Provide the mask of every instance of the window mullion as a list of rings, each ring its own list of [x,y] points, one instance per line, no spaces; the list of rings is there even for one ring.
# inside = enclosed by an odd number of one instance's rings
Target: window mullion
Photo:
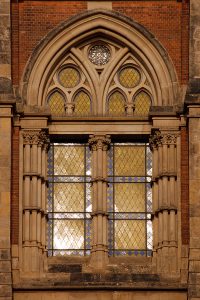
[[[92,215],[93,237],[91,255],[91,264],[98,268],[103,268],[108,262],[108,255],[107,234],[108,224],[107,201],[107,151],[110,144],[110,140],[109,136],[101,135],[91,136],[89,142],[90,148],[92,152],[92,181],[93,209]]]

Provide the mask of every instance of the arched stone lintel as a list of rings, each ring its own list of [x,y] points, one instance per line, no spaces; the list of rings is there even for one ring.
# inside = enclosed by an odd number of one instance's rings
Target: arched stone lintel
[[[41,106],[45,105],[43,98],[43,93],[46,81],[53,68],[56,64],[67,51],[71,47],[78,44],[84,39],[88,39],[97,34],[106,36],[127,46],[143,60],[144,64],[147,64],[155,82],[155,86],[161,90],[161,94],[153,105],[174,105],[178,103],[179,87],[176,73],[172,62],[166,51],[154,36],[146,29],[141,25],[129,18],[116,12],[100,10],[92,10],[94,11],[85,12],[62,23],[41,40],[33,52],[29,60],[25,69],[20,88],[21,94],[25,104]]]

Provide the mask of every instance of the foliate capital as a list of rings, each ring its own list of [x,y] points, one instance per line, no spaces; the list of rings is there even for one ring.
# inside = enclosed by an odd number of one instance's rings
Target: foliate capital
[[[40,139],[40,131],[28,130],[26,131],[24,131],[23,134],[23,143],[26,144],[33,145],[37,145],[39,143]]]
[[[109,149],[111,141],[110,136],[106,135],[103,136],[99,135],[92,135],[92,137],[91,135],[89,139],[88,143],[89,141],[89,146],[92,151],[96,151],[96,150],[100,149],[104,151],[107,151]]]
[[[159,130],[155,130],[155,132],[154,130],[151,136],[150,134],[149,141],[150,149],[152,150],[162,144],[162,136],[160,131]]]
[[[43,128],[40,132],[40,136],[38,145],[42,147],[47,151],[49,147],[50,143],[49,134],[48,135],[48,130],[44,129]]]
[[[50,142],[48,135],[48,133],[46,129],[43,129],[38,131],[36,130],[28,130],[23,132],[23,143],[26,144],[33,145],[37,145],[48,149]]]

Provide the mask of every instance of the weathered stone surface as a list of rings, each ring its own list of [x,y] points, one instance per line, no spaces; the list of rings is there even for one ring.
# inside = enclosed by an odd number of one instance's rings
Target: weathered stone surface
[[[3,272],[5,273],[0,273],[0,284],[11,284],[11,273],[7,273]]]
[[[198,272],[196,273],[200,272],[200,261],[194,260],[195,261],[190,261],[189,264],[189,271],[192,272]]]
[[[11,268],[10,261],[0,261],[0,272],[11,272]]]
[[[189,276],[189,283],[191,284],[200,285],[200,273],[190,273]]]
[[[0,296],[3,297],[8,297],[12,295],[12,289],[11,285],[0,285]]]
[[[200,285],[190,285],[188,291],[188,295],[191,297],[199,297],[200,299]]]
[[[102,274],[84,273],[73,273],[75,274],[71,274],[70,279],[71,283],[88,282],[93,283],[104,282],[107,284],[114,282],[119,283],[119,284],[123,282],[127,283],[136,282],[159,282],[160,280],[159,276],[158,275],[150,274],[136,274],[118,273],[114,274],[110,273],[106,274]]]
[[[157,292],[147,291],[95,291],[87,292],[81,291],[77,291],[69,292],[71,291],[56,292],[52,292],[41,292],[37,293],[37,299],[40,300],[58,299],[61,300],[73,300],[77,299],[86,300],[97,300],[95,299],[102,300],[146,300],[144,299],[153,300],[186,300],[187,296],[185,292],[178,292],[180,291],[175,292],[173,291],[169,292],[155,291]],[[14,300],[35,300],[35,296],[34,292],[18,292],[14,294]]]
[[[0,4],[0,10],[1,14],[9,14],[10,10],[10,3],[8,0],[7,2],[1,1]]]
[[[0,260],[10,260],[10,249],[0,249]]]
[[[0,93],[11,93],[12,91],[12,89],[11,80],[7,78],[0,77]]]
[[[82,270],[82,265],[78,264],[51,264],[53,265],[49,265],[48,272],[53,273],[57,272],[74,273],[81,272]]]

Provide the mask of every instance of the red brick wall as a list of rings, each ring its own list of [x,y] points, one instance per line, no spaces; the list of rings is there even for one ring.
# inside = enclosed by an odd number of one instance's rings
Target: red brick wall
[[[23,73],[26,63],[34,48],[45,35],[54,28],[61,22],[68,19],[68,18],[81,12],[87,9],[87,2],[83,1],[77,2],[79,1],[24,1],[17,3],[12,3],[12,70],[13,84],[18,85],[20,79]]]
[[[175,1],[177,0],[161,1],[138,1],[113,1],[113,10],[120,12],[128,16],[143,25],[153,33],[166,49],[171,57],[176,68],[179,79],[182,83],[187,83],[188,77],[188,33],[189,11],[189,4]],[[62,21],[87,9],[87,1],[22,1],[17,3],[12,2],[12,69],[13,83],[17,85],[21,77],[26,63],[34,48],[45,35]]]
[[[188,137],[188,133],[187,128],[183,127],[182,129],[181,127],[181,231],[182,243],[185,244],[189,244],[189,158]]]
[[[11,240],[12,244],[18,244],[19,226],[19,127],[13,127],[12,136],[12,155],[11,180]]]
[[[130,17],[150,30],[161,43],[167,51],[172,59],[176,69],[178,76],[179,80],[183,83],[187,83],[188,77],[188,48],[189,38],[188,33],[189,11],[189,4],[168,0],[170,1],[134,1],[130,2],[124,1],[113,1],[113,9],[126,15]]]

